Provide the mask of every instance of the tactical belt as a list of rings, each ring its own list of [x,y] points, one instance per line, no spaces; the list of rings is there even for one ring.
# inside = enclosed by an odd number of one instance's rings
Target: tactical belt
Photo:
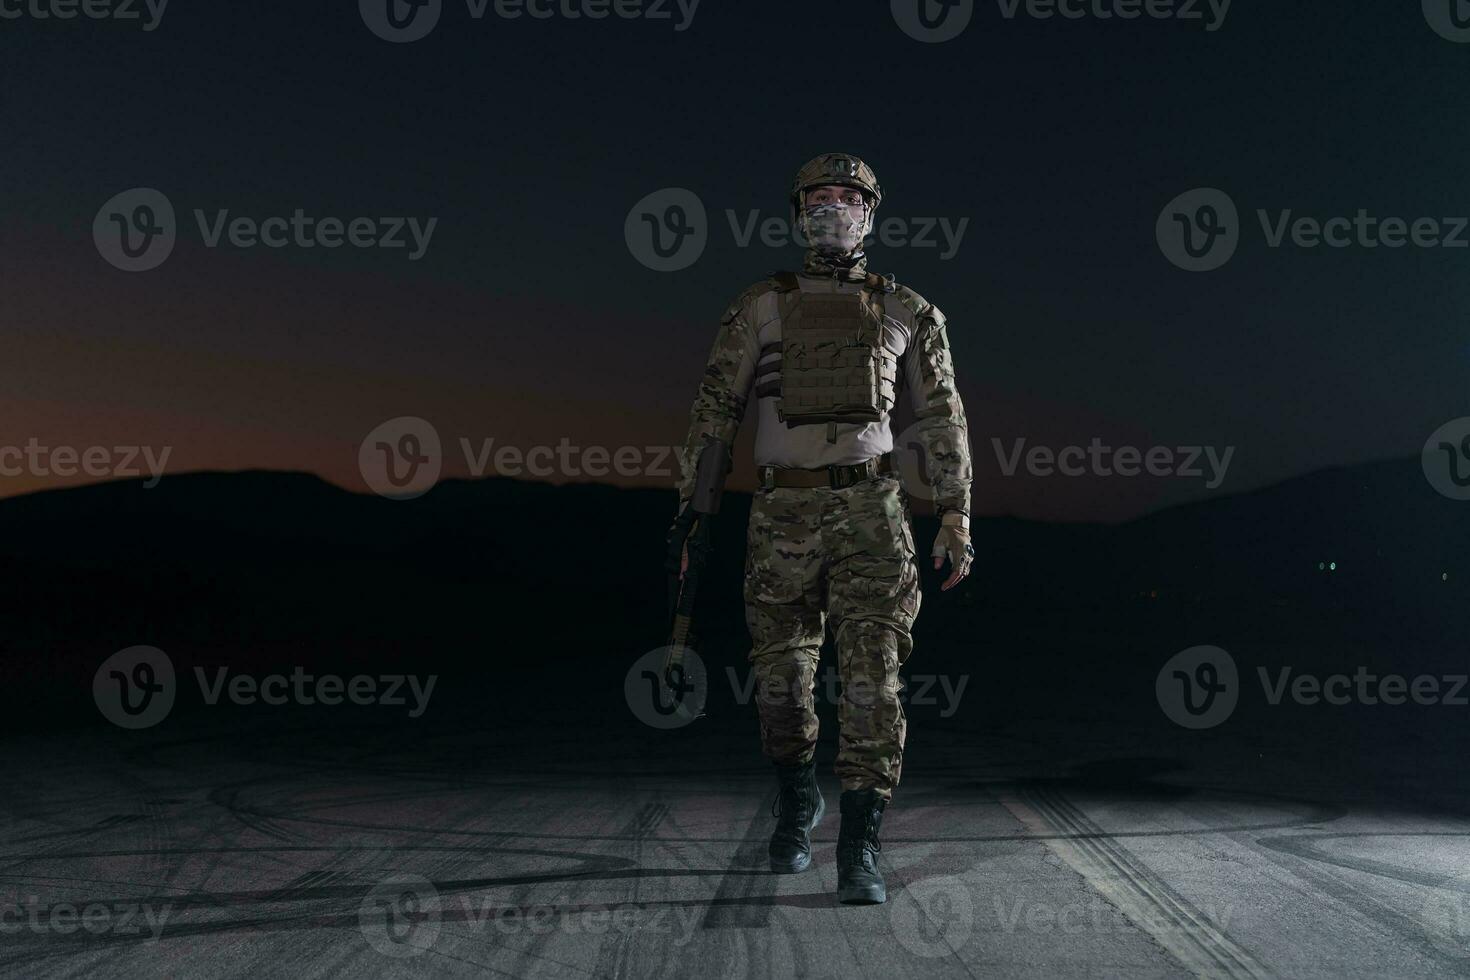
[[[894,472],[890,454],[886,453],[858,464],[837,465],[807,469],[769,466],[757,466],[757,474],[762,488],[767,490],[775,488],[822,488],[841,489],[879,475]]]

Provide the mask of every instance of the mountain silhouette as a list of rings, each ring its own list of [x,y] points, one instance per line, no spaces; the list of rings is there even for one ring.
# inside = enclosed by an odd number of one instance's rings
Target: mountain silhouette
[[[0,501],[0,565],[7,587],[0,601],[3,704],[12,719],[90,715],[91,675],[111,652],[141,643],[160,647],[185,671],[200,665],[258,672],[295,666],[347,673],[413,669],[464,679],[443,689],[489,706],[553,684],[574,703],[586,693],[615,688],[636,656],[665,642],[664,537],[673,509],[673,490],[549,484],[504,478],[446,481],[408,502],[357,494],[302,473],[247,471],[174,474],[148,489],[138,479],[41,492]],[[943,595],[925,557],[937,525],[931,517],[916,518],[924,594],[911,669],[964,670],[983,663],[990,679],[1009,687],[1014,704],[1054,708],[1056,694],[1041,695],[1059,664],[1077,686],[1137,685],[1174,651],[1195,643],[1286,644],[1304,640],[1325,665],[1336,642],[1370,643],[1378,656],[1428,663],[1454,657],[1470,573],[1464,553],[1470,506],[1438,495],[1413,459],[1329,469],[1254,491],[1177,506],[1119,525],[1051,524],[999,517],[976,519],[977,571],[961,589]],[[715,553],[699,606],[701,649],[713,667],[742,670],[747,643],[740,589],[749,494],[729,493],[717,523]],[[1099,659],[1099,644],[1119,652]]]

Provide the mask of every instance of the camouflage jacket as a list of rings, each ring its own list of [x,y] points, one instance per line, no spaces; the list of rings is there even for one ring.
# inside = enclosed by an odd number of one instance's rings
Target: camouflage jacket
[[[972,470],[966,419],[955,376],[943,314],[914,291],[902,286],[882,295],[885,343],[899,352],[900,379],[916,418],[903,435],[904,447],[920,451],[927,489],[940,509],[969,511]],[[710,436],[733,444],[758,372],[768,370],[761,352],[780,339],[776,279],[766,279],[744,291],[724,313],[690,415],[690,426],[680,457],[680,509],[692,493],[697,456]],[[824,425],[786,426],[777,419],[777,395],[757,397],[758,421],[755,452],[756,465],[811,467],[860,462],[895,448],[888,416],[875,423],[838,425],[837,439],[830,442]],[[866,276],[864,257],[848,267],[835,268],[809,252],[802,273],[802,290],[858,290]]]

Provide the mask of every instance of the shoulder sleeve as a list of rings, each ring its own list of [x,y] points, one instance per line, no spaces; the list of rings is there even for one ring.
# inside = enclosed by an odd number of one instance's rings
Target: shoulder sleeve
[[[691,408],[689,430],[679,456],[680,475],[678,485],[681,509],[692,493],[699,453],[710,438],[732,444],[743,416],[758,357],[757,324],[753,323],[753,308],[761,296],[778,288],[776,280],[767,278],[744,291],[724,311]]]
[[[966,415],[958,387],[948,337],[947,322],[942,312],[913,290],[900,286],[895,297],[908,313],[912,324],[910,341],[903,358],[905,382],[915,417],[914,432],[923,449],[926,479],[940,508],[969,511],[972,465]]]

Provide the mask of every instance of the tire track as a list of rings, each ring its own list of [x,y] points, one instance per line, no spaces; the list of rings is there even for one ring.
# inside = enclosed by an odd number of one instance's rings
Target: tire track
[[[1002,802],[1030,831],[1055,831],[1066,836],[1044,838],[1045,846],[1086,880],[1088,884],[1195,976],[1248,980],[1270,977],[1271,973],[1230,936],[1058,792],[1045,786],[1018,786],[1015,797],[1003,796]]]

